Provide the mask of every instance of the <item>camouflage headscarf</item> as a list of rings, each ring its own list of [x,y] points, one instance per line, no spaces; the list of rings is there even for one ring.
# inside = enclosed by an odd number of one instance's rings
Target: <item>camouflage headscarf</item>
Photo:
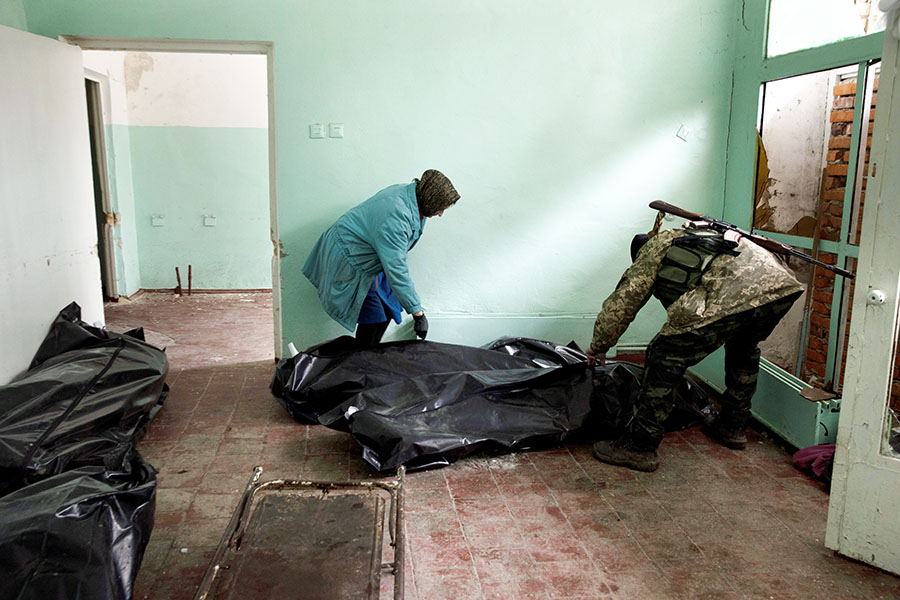
[[[451,206],[458,200],[460,196],[448,178],[439,171],[433,169],[425,170],[420,179],[415,179],[416,187],[416,195],[419,208],[423,216],[430,217]]]

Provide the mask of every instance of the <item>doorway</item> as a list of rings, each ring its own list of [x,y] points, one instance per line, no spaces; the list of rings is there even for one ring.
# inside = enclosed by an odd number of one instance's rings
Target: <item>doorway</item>
[[[113,53],[121,57],[118,77],[109,77],[106,91],[97,93],[112,104],[105,115],[107,140],[109,206],[97,223],[113,233],[105,247],[112,248],[108,279],[117,283],[116,296],[129,296],[141,291],[224,292],[272,290],[273,346],[279,357],[281,334],[277,206],[275,174],[272,48],[270,43],[221,42],[63,37],[62,41],[82,47],[84,56]],[[161,73],[177,71],[186,85],[159,89]],[[215,100],[185,117],[187,107],[205,89]],[[223,75],[222,64],[230,59],[241,65],[233,75]],[[236,117],[240,102],[253,105],[253,117]],[[168,117],[160,111],[167,106],[177,113]],[[252,75],[246,78],[244,66],[253,63]],[[226,156],[225,162],[213,163],[211,156]]]

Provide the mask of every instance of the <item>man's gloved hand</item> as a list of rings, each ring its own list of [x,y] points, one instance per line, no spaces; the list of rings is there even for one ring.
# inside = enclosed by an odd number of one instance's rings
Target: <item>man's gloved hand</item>
[[[424,340],[426,337],[428,330],[428,322],[424,312],[417,315],[415,314],[413,315],[414,323],[414,329],[416,336]]]
[[[593,351],[592,349],[588,349],[586,352],[589,367],[593,367],[596,363],[601,367],[605,366],[606,360],[606,354]]]

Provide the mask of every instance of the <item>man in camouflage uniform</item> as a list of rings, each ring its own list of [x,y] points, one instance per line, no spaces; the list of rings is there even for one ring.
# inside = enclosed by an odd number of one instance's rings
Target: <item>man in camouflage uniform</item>
[[[696,231],[691,229],[662,230],[640,247],[632,246],[633,264],[623,275],[616,288],[604,302],[595,322],[592,341],[588,354],[590,364],[605,360],[605,353],[616,343],[651,295],[659,296],[667,310],[667,321],[646,350],[645,369],[630,428],[620,440],[596,442],[593,455],[601,461],[644,471],[654,471],[659,465],[657,449],[663,437],[664,423],[674,404],[673,392],[687,370],[724,344],[726,390],[721,399],[722,408],[717,421],[703,428],[707,434],[729,448],[742,449],[746,444],[745,430],[750,418],[751,399],[756,388],[760,354],[758,344],[766,339],[802,291],[803,287],[785,265],[771,253],[746,239],[740,239],[734,247],[735,254],[719,254],[708,264],[696,286],[676,296],[661,294],[658,278],[660,268],[675,239]]]

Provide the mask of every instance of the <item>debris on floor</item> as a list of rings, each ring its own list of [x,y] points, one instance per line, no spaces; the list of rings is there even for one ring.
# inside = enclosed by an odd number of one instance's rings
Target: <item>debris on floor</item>
[[[817,479],[825,483],[830,486],[832,477],[834,456],[836,444],[821,444],[802,449],[797,451],[793,454],[792,459],[795,465],[802,470],[811,474]]]

